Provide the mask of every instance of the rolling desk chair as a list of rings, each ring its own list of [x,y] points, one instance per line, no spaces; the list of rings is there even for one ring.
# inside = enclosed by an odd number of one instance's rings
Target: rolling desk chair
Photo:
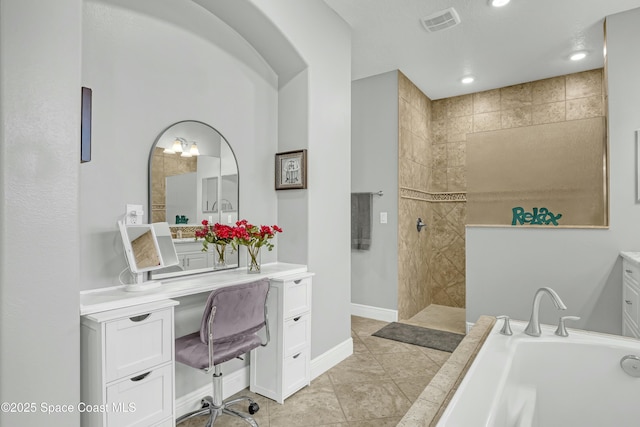
[[[259,346],[265,346],[269,341],[269,332],[267,316],[266,301],[270,286],[267,278],[250,283],[230,286],[215,290],[209,295],[201,323],[200,330],[175,340],[175,359],[179,362],[208,373],[213,370],[213,397],[209,396],[202,399],[202,408],[181,416],[176,420],[176,424],[199,415],[210,414],[206,427],[211,427],[217,417],[224,413],[242,418],[252,426],[259,426],[250,415],[234,411],[228,407],[246,400],[249,404],[248,410],[251,415],[259,410],[258,403],[245,396],[225,402],[222,401],[222,376],[220,364],[240,356]],[[267,342],[263,343],[256,333],[266,327]]]

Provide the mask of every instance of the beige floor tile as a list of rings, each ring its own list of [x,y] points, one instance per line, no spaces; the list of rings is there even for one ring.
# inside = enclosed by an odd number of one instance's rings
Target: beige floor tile
[[[339,384],[335,386],[336,394],[346,418],[350,421],[368,420],[381,418],[396,417],[401,417],[408,409],[411,405],[411,403],[393,381],[382,381]]]
[[[409,378],[419,375],[432,376],[436,374],[441,367],[421,352],[419,353],[394,353],[376,354],[374,356],[382,366],[384,370],[392,379]]]
[[[349,422],[348,427],[395,427],[400,421],[402,417],[394,417],[390,418],[381,418],[372,420],[358,421]]]
[[[360,336],[365,335],[370,335],[374,333],[380,329],[388,324],[390,322],[381,321],[372,319],[364,318],[357,316],[351,316],[351,328],[356,334]]]
[[[330,424],[324,424],[316,426],[313,427],[349,427],[349,424],[347,423],[334,423]],[[262,427],[261,425],[260,427]]]
[[[425,347],[419,347],[419,350],[424,354],[430,359],[440,366],[441,366],[448,360],[451,355],[451,353]]]
[[[411,345],[406,344],[401,342],[372,336],[362,336],[360,338],[362,342],[372,354],[390,353],[411,352],[421,351],[420,350]]]
[[[328,371],[328,374],[334,386],[337,384],[373,381],[377,379],[390,379],[380,363],[376,359],[371,353],[355,353]]]
[[[417,399],[424,390],[434,376],[436,374],[428,374],[426,375],[416,375],[412,377],[394,379],[394,381],[399,388],[412,403]]]
[[[311,381],[310,387],[306,387],[298,392],[303,392],[322,391],[320,390],[329,391],[333,391],[333,385],[328,374],[326,372]]]
[[[334,392],[323,388],[317,391],[309,390],[303,394],[299,392],[286,399],[283,405],[275,403],[270,406],[269,427],[297,427],[326,425],[344,423],[346,420],[338,400]]]
[[[354,352],[355,353],[369,352],[369,350],[361,339],[357,334],[353,333],[352,335]]]

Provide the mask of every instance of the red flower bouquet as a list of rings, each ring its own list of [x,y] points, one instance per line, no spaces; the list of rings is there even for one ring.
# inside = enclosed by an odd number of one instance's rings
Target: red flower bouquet
[[[203,227],[195,232],[196,240],[199,238],[203,238],[203,247],[202,251],[208,251],[208,244],[214,244],[218,256],[216,264],[217,268],[222,268],[226,267],[225,256],[227,243],[228,244],[233,242],[233,227],[217,223],[211,226],[207,220],[203,220],[202,225]]]
[[[236,227],[233,228],[233,237],[232,246],[235,250],[239,245],[246,246],[248,253],[247,268],[250,273],[260,271],[259,252],[261,247],[265,246],[270,252],[274,246],[270,240],[274,237],[276,233],[282,232],[282,229],[276,225],[270,226],[263,225],[259,226],[248,223],[244,218],[243,220],[236,222]]]
[[[208,244],[214,244],[218,257],[217,266],[226,267],[224,256],[225,257],[226,245],[231,244],[233,250],[237,250],[239,246],[246,246],[248,254],[247,269],[251,273],[260,271],[259,251],[262,246],[266,247],[270,252],[274,246],[270,240],[274,237],[276,233],[282,232],[282,229],[276,225],[270,226],[263,225],[259,226],[250,224],[246,219],[237,222],[235,227],[216,223],[211,226],[207,220],[202,221],[202,228],[195,232],[196,239],[203,238],[203,251],[208,251]]]

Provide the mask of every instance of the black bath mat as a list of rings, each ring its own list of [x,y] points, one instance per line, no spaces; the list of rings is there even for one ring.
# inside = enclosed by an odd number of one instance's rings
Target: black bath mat
[[[447,352],[453,352],[465,335],[450,332],[432,329],[406,324],[393,322],[374,333],[373,336],[384,338],[435,349]]]

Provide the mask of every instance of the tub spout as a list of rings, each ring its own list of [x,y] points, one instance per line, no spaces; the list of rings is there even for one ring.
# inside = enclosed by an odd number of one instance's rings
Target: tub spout
[[[557,309],[564,310],[567,308],[555,291],[547,287],[538,289],[534,297],[531,317],[529,323],[524,331],[527,335],[539,337],[541,333],[539,318],[539,314],[540,300],[545,293],[549,295]]]

